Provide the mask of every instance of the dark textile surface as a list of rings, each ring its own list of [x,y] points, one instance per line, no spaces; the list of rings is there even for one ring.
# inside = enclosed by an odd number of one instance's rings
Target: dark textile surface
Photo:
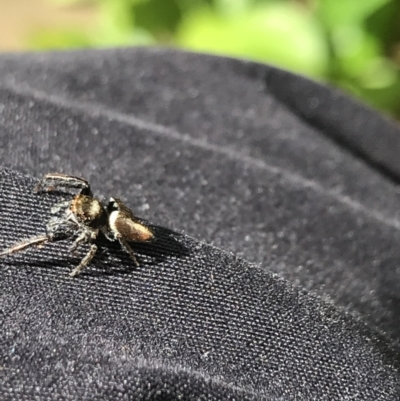
[[[76,279],[68,275],[87,249],[85,245],[75,254],[69,253],[70,239],[0,259],[0,400],[400,400],[400,220],[398,183],[400,179],[400,133],[395,124],[336,91],[278,69],[242,61],[162,50],[124,49],[116,50],[0,56],[0,250],[22,239],[44,233],[51,206],[60,201],[62,194],[35,194],[32,187],[44,173],[57,171],[86,177],[98,197],[121,196],[138,216],[148,220],[156,233],[156,242],[134,246],[141,264],[138,268],[116,244],[105,242],[91,265]]]

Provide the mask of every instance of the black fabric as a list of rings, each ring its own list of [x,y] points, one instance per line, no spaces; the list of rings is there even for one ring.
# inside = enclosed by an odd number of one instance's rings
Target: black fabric
[[[47,172],[63,172],[87,178],[98,197],[121,196],[137,215],[147,220],[156,233],[156,242],[134,246],[141,264],[138,268],[116,244],[103,241],[94,262],[78,277],[68,276],[88,248],[84,246],[74,255],[69,252],[70,239],[0,259],[0,400],[400,400],[399,348],[400,328],[400,220],[398,183],[400,179],[399,130],[392,122],[334,90],[269,66],[236,60],[145,48],[0,56],[0,250],[24,238],[44,233],[51,206],[63,199],[61,194],[36,194],[32,191],[37,179]]]

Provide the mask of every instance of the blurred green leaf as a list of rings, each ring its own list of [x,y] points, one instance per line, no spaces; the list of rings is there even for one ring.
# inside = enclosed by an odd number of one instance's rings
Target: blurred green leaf
[[[361,87],[359,91],[359,97],[371,105],[381,110],[385,110],[391,114],[394,115],[400,116],[400,99],[399,95],[400,91],[400,77],[398,74],[396,79],[392,85],[381,88],[367,88]]]
[[[100,19],[103,29],[110,30],[110,33],[115,33],[116,31],[125,32],[131,32],[134,27],[134,0],[100,0]]]
[[[345,26],[336,29],[332,36],[332,42],[334,49],[334,56],[340,65],[341,70],[341,74],[349,75],[354,77],[358,75],[370,64],[371,60],[375,60],[382,57],[382,50],[380,44],[376,39],[376,38],[370,35],[358,25],[353,25],[351,26]]]
[[[372,14],[377,11],[383,6],[392,0],[359,0],[361,1],[353,0],[317,0],[317,13],[322,21],[328,29],[332,29],[337,26],[344,25],[358,24],[363,21]]]
[[[318,22],[303,7],[295,7],[289,3],[273,3],[253,8],[234,18],[225,15],[221,15],[209,8],[204,8],[186,16],[179,29],[176,38],[177,43],[184,47],[196,50],[249,58],[275,63],[280,66],[316,77],[324,77],[329,62],[327,45]]]
[[[60,29],[58,30],[53,29],[49,30],[41,30],[41,31],[31,35],[29,42],[30,47],[34,49],[62,49],[75,48],[90,47],[91,43],[90,38],[85,34],[81,32],[73,30],[66,30]]]
[[[221,15],[227,16],[231,16],[239,15],[243,13],[248,11],[254,4],[254,0],[214,0],[214,10]]]
[[[167,1],[163,0],[149,0],[137,5],[134,10],[135,19],[135,23],[142,28],[152,33],[161,37],[167,33],[174,31],[174,30],[182,16],[180,7],[178,1],[171,0]]]
[[[378,58],[371,59],[364,69],[360,75],[359,79],[362,87],[366,88],[367,90],[372,89],[382,89],[391,87],[396,84],[396,83],[399,78],[398,70],[393,62],[384,58],[380,58],[376,57]]]

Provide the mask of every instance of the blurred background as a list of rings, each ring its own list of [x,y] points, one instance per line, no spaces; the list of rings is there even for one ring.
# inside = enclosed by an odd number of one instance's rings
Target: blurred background
[[[400,119],[400,0],[0,0],[0,52],[15,51],[142,45],[159,45],[245,58],[272,64],[339,87],[395,118]]]

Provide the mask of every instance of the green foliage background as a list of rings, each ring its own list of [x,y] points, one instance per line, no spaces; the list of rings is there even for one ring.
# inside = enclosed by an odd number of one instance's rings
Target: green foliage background
[[[142,45],[164,45],[217,54],[246,58],[273,64],[318,80],[332,83],[354,94],[373,106],[400,118],[400,1],[396,0],[91,0],[99,4],[101,17],[97,28],[88,33],[85,29],[72,31],[61,30],[43,31],[34,36],[32,47],[43,49],[55,48]],[[59,3],[77,3],[88,0],[50,0]]]

